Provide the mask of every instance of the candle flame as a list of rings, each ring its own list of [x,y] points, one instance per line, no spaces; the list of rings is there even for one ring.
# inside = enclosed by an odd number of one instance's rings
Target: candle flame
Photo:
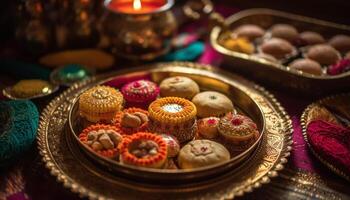
[[[142,8],[141,1],[142,0],[134,0],[133,3],[133,8],[136,10],[140,10]]]

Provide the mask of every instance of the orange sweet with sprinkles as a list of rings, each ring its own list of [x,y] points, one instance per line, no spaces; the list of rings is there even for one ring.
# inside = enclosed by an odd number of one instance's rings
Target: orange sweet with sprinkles
[[[167,158],[167,145],[161,136],[152,133],[146,132],[139,132],[125,138],[119,147],[120,151],[120,160],[123,164],[136,166],[148,168],[161,168],[164,164]]]
[[[99,124],[95,124],[97,125],[92,125],[84,129],[79,135],[79,140],[91,149],[100,155],[104,157],[111,158],[115,158],[118,154],[119,152],[118,147],[119,143],[123,140],[123,138],[119,132],[120,132],[116,127],[109,125]]]
[[[164,97],[166,98],[161,98],[153,102],[149,107],[149,114],[152,119],[168,124],[180,124],[188,121],[194,118],[195,118],[197,111],[195,105],[190,101],[186,99],[177,97]]]
[[[145,110],[139,108],[135,108],[133,107],[131,108],[125,109],[122,111],[117,113],[112,122],[121,132],[124,136],[124,134],[129,135],[138,132],[142,131],[146,131],[148,126],[148,112]]]

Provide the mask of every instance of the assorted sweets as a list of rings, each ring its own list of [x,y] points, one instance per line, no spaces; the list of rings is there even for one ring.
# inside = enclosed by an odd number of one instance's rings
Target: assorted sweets
[[[322,34],[314,31],[307,30],[298,30],[298,28],[290,24],[274,24],[266,29],[254,24],[244,24],[222,34],[219,39],[219,43],[224,47],[230,50],[250,55],[251,58],[283,65],[306,74],[317,76],[336,75],[349,71],[349,67],[339,67],[339,65],[343,66],[350,60],[350,36],[341,34],[335,35],[329,38],[325,38]]]
[[[121,92],[116,88],[100,85],[87,90],[79,96],[79,116],[91,123],[83,127],[83,131],[78,135],[80,141],[88,148],[101,156],[114,160],[124,165],[149,168],[164,169],[194,169],[224,163],[234,156],[250,147],[258,138],[259,134],[256,124],[247,116],[237,114],[231,99],[221,93],[214,91],[200,91],[198,84],[190,78],[182,76],[175,76],[163,80],[160,85],[148,80],[138,80],[126,83],[121,88]]]

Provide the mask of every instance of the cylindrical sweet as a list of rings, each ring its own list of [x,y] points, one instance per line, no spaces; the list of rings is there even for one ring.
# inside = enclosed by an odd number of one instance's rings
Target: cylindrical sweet
[[[196,122],[196,118],[197,110],[194,104],[190,101],[183,98],[175,97],[164,97],[166,98],[161,98],[151,103],[148,110],[150,119],[149,125],[149,129],[153,132],[163,134],[173,135],[181,143],[193,139],[196,133],[197,129]]]
[[[125,100],[128,107],[134,107],[147,108],[149,104],[157,98],[159,94],[159,88],[156,84],[156,83],[146,80],[136,80],[138,81],[134,81],[127,84],[122,87],[121,92],[123,95]]]
[[[104,121],[109,123],[119,110],[120,112],[123,108],[123,102],[124,102],[122,94],[117,90],[111,87],[105,86],[96,86],[81,94],[79,98],[79,111],[81,116],[85,118],[89,121],[94,123]]]

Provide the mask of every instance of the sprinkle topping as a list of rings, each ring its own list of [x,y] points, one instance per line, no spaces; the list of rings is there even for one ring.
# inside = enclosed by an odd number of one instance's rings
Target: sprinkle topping
[[[179,112],[183,110],[183,107],[181,105],[177,104],[167,104],[163,106],[162,105],[162,109],[166,111],[171,113],[175,113]]]

